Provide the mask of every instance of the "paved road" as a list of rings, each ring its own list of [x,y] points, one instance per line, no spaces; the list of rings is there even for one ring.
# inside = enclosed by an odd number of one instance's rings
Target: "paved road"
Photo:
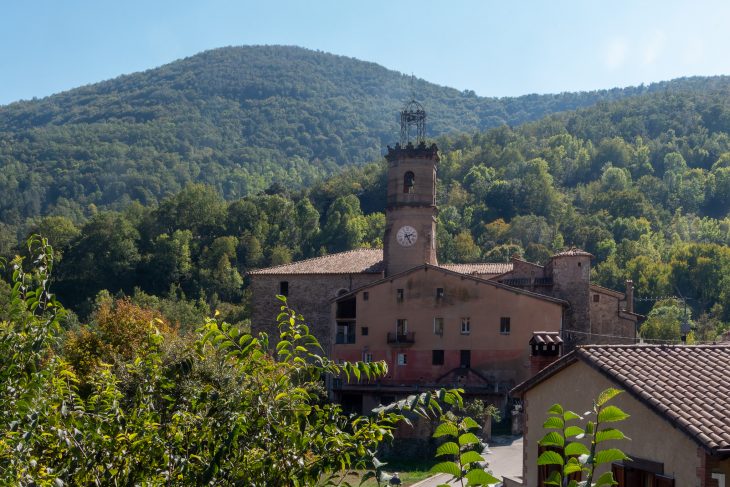
[[[489,468],[494,476],[500,479],[504,476],[515,477],[521,477],[522,473],[523,455],[523,438],[520,436],[502,436],[500,437],[494,437],[489,444],[489,448],[491,452],[486,458],[489,463]],[[444,474],[440,474],[413,485],[412,487],[435,487],[445,482],[451,476]]]

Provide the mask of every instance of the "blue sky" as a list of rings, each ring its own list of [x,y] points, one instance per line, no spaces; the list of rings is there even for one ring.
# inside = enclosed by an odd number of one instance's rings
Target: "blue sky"
[[[472,90],[483,96],[513,96],[531,93],[551,93],[627,86],[691,75],[730,74],[730,1],[560,1],[478,1],[344,0],[254,1],[210,0],[205,2],[148,0],[93,1],[59,0],[7,1],[2,3],[0,37],[0,104],[49,94],[156,66],[209,49],[229,45],[262,44],[296,45],[363,59],[443,85]]]

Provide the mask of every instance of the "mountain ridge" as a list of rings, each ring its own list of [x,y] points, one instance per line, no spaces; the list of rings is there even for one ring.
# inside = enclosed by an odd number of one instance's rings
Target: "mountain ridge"
[[[227,200],[264,190],[274,182],[291,189],[306,187],[348,165],[357,165],[381,158],[384,147],[397,141],[399,108],[410,98],[411,84],[428,111],[427,136],[477,132],[504,124],[517,125],[555,113],[662,90],[699,90],[710,84],[728,84],[727,78],[689,78],[647,86],[591,92],[523,96],[516,98],[489,98],[426,82],[366,61],[297,47],[277,46],[244,46],[213,49],[155,68],[84,86],[37,100],[18,102],[0,107],[0,193],[10,196],[0,203],[0,222],[17,224],[25,218],[57,213],[79,221],[94,207],[120,209],[134,200],[149,206],[194,181],[213,185]]]

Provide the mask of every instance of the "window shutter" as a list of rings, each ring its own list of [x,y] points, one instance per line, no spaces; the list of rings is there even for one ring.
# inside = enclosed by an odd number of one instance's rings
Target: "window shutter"
[[[618,484],[619,487],[626,487],[624,466],[622,464],[614,463],[611,466],[612,474],[613,472],[614,479]]]
[[[655,474],[655,483],[656,487],[674,487],[675,485],[675,479],[671,477],[669,477],[662,475],[657,474],[656,476]]]

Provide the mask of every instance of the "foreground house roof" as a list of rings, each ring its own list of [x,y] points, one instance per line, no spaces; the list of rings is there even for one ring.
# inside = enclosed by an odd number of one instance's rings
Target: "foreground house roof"
[[[638,400],[714,454],[730,454],[730,362],[730,345],[674,345],[648,345],[590,346],[580,347],[544,369],[512,390],[512,394],[521,394],[575,362],[581,360],[614,381]]]

